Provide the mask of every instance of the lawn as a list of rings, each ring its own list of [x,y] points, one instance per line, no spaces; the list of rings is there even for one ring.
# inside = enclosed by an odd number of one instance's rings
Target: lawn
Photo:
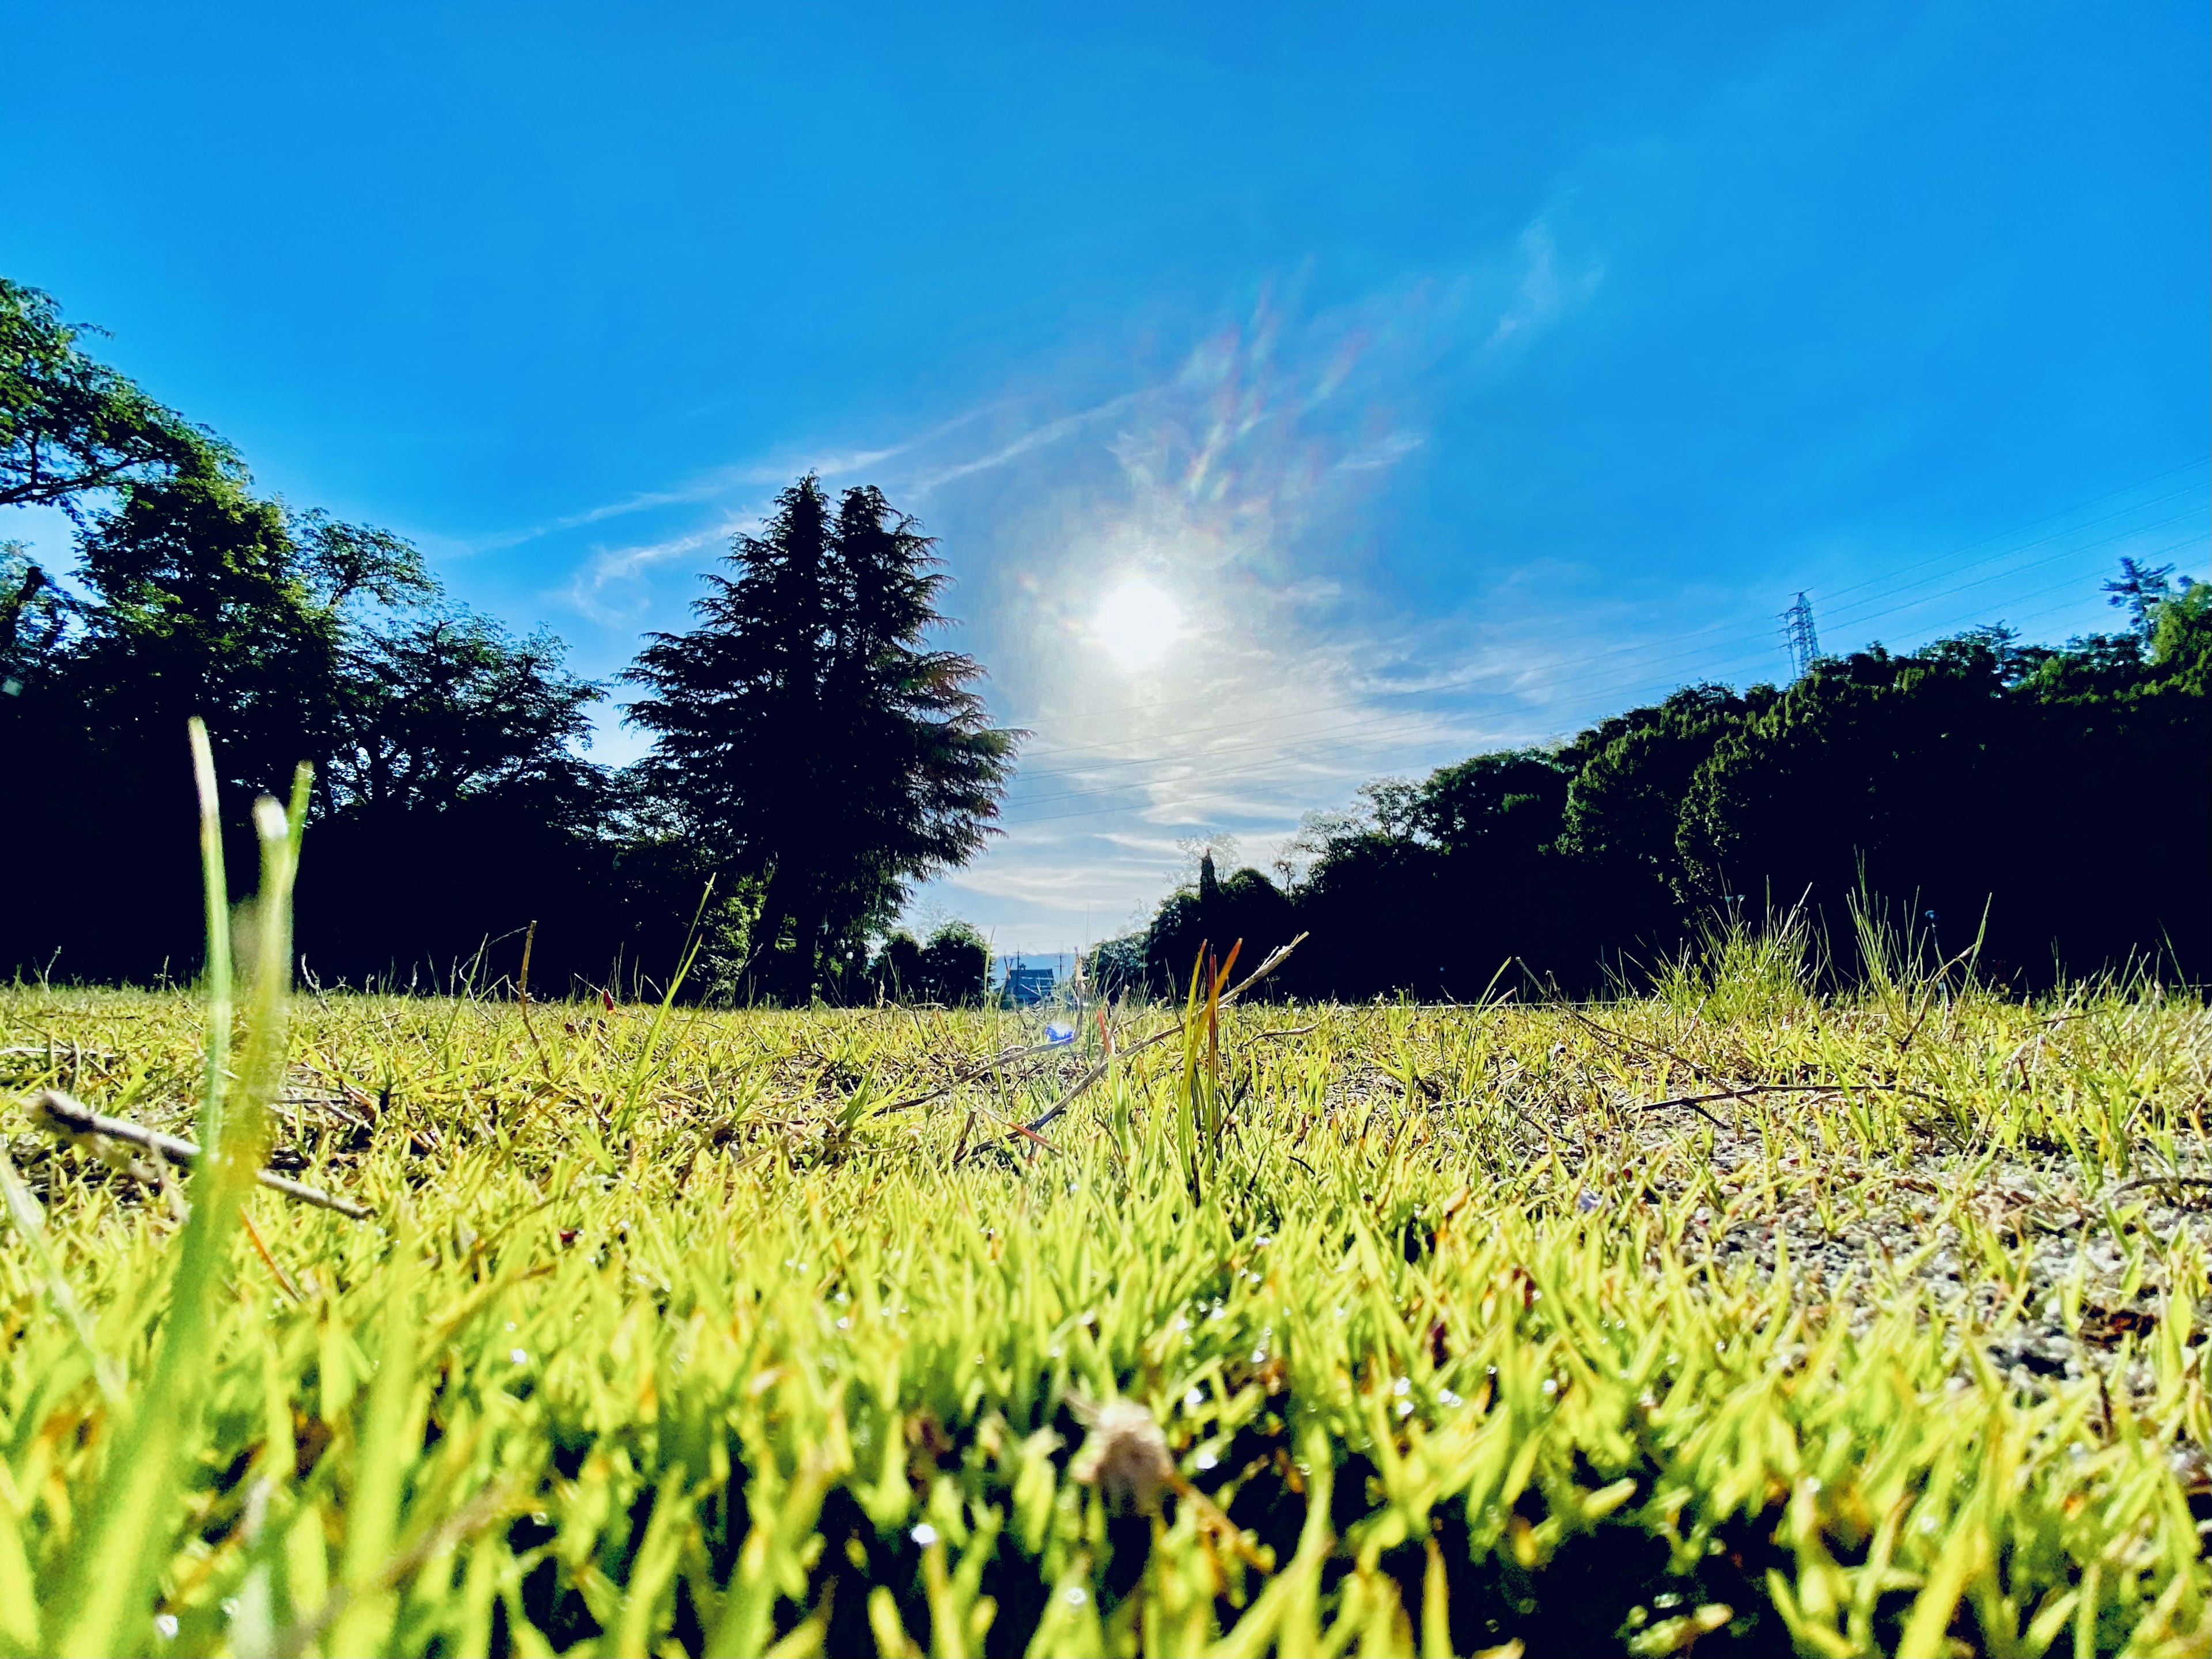
[[[42,1091],[161,1132],[194,1135],[210,1047],[205,994],[21,987],[0,994],[0,1071],[14,1212],[0,1239],[0,1640],[22,1651],[518,1653],[2196,1653],[2212,1644],[2206,1343],[2212,1176],[2205,1132],[2212,1023],[2202,1001],[2138,981],[2022,1002],[1950,974],[1890,972],[1849,992],[1812,989],[1803,937],[1724,939],[1646,994],[1572,1005],[1522,996],[1473,1006],[1224,1005],[1079,1011],[1073,1042],[1047,1044],[1043,1013],[885,1009],[768,1012],[356,995],[248,995],[236,1029],[224,1160],[187,1180],[144,1150],[40,1119]],[[242,1155],[370,1210],[361,1220],[252,1183]]]

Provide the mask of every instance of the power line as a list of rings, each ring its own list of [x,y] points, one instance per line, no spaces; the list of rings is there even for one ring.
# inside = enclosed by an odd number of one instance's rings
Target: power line
[[[1996,541],[2005,541],[2130,493],[2160,483],[2175,474],[2206,465],[2212,454],[2172,466],[2029,521],[2014,529],[1994,533],[1825,592],[1829,601],[1870,586],[1888,582],[1899,575],[1942,563]],[[2199,481],[2181,489],[2120,507],[2106,514],[2012,546],[1965,568],[1972,568],[2046,542],[2204,488]],[[1154,705],[1155,710],[1202,704],[1210,700],[1205,693]],[[1056,722],[1062,726],[1091,725],[1118,718],[1110,714],[1089,717],[1075,716]],[[1378,696],[1418,695],[1449,687],[1421,687],[1407,693],[1375,693]],[[2083,546],[2103,544],[2132,532],[2121,532]],[[1703,633],[1725,624],[1717,622],[1692,631]]]
[[[1831,599],[1948,559],[1998,540],[2008,540],[2014,536],[2110,500],[2116,496],[2161,481],[2175,473],[2206,465],[2212,456],[2204,456],[2086,501],[2045,516],[2013,532],[2000,532],[1944,553],[1916,561],[1831,592]],[[2145,507],[2155,505],[2204,487],[2202,481],[2194,481],[2179,489],[2139,502],[2016,545],[2007,551],[2019,551],[2072,532],[2085,529]]]
[[[1341,740],[1318,747],[1301,744],[1252,764],[1208,768],[1200,775],[1204,781],[1246,777],[1300,763],[1316,764],[1312,757],[1365,747],[1355,742]],[[1070,790],[1024,800],[1023,807],[1127,793],[1158,786],[1154,781],[1136,778],[1125,783],[1109,784],[1097,788]],[[1074,811],[1006,818],[1000,822],[1006,827],[1121,813],[1133,808],[1103,807]],[[1202,766],[1210,759],[1251,752],[1263,746],[1257,744],[1239,744],[1212,751],[1211,755],[1154,759],[1151,763],[1158,766],[1177,765]],[[1706,665],[1710,672],[1727,672],[1765,656],[1762,649],[1744,651]],[[2070,578],[2014,598],[2016,604],[2073,590],[2077,584]],[[1394,716],[1386,716],[1329,729],[1339,733],[1388,723]],[[2017,617],[2024,623],[2071,608],[2064,604]],[[1966,624],[1971,618],[1965,612],[1936,626],[1937,631]],[[1103,763],[1097,769],[1069,769],[1070,775],[1080,775],[1116,764],[1141,764],[1145,762]],[[1939,592],[1915,604],[1929,604],[1949,595]],[[1409,738],[1406,746],[1437,740],[1432,738]],[[2172,544],[2176,547],[2191,544],[2185,542]]]
[[[1953,592],[2056,562],[2088,550],[2162,529],[2181,521],[2200,520],[2203,511],[2202,507],[2187,510],[2058,550],[2039,558],[2002,568],[1942,590],[1942,593]],[[1872,597],[1877,599],[1907,592],[1948,575],[1955,576],[1996,562],[1994,558],[1977,562],[1962,568],[1906,584]],[[1847,607],[1844,614],[1849,620],[1864,620],[1873,616],[1886,615],[1909,606],[1892,606],[1887,610],[1869,613],[1854,613]],[[2026,551],[2041,543],[2026,544],[1996,558],[2008,557],[2010,553]],[[2185,545],[2202,538],[2192,537],[2176,545]]]
[[[1662,661],[1687,661],[1679,647],[1684,639],[1729,626],[1724,618],[1705,625],[1689,635],[1680,635],[1611,648],[1547,664],[1544,673],[1533,675],[1527,671],[1482,671],[1410,690],[1369,694],[1374,700],[1433,695],[1444,691],[1472,689],[1488,679],[1511,678],[1518,689],[1555,685],[1571,675],[1589,683],[1588,669],[1619,659],[1648,658],[1662,653]],[[1181,755],[1113,756],[1060,766],[1024,768],[1020,775],[1026,780],[1086,777],[1132,766],[1156,768],[1177,764],[1201,765],[1224,754],[1237,754],[1261,744],[1236,743]],[[1903,604],[1844,616],[1843,622],[1858,623],[1933,605],[1954,593],[2050,564],[2141,532],[2131,530],[2107,536],[1989,576],[1977,578]],[[1408,716],[1383,712],[1307,732],[1307,738],[1376,729]],[[1201,737],[1267,726],[1298,715],[1267,714],[1179,732],[1175,737]],[[2192,544],[2199,538],[2191,538],[2168,544],[2145,556],[2154,557]],[[1737,666],[1749,659],[1740,656],[1708,665],[1708,672]],[[1596,683],[1611,685],[1639,677],[1612,675]],[[2036,598],[2055,586],[2024,597]],[[1058,754],[1082,751],[1062,748]]]

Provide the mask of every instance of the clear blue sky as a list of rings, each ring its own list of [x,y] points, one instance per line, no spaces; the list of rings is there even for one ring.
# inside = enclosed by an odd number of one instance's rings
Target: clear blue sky
[[[12,5],[0,268],[112,331],[112,359],[241,447],[264,487],[414,536],[457,597],[568,640],[582,672],[611,675],[646,627],[675,626],[723,538],[799,469],[879,483],[943,537],[963,644],[991,665],[994,706],[1036,733],[996,850],[917,902],[1039,951],[1115,931],[1176,872],[1182,842],[1231,837],[1263,863],[1304,809],[1341,806],[1361,779],[1549,736],[1689,679],[1781,676],[1776,613],[1804,588],[1832,649],[2002,620],[2048,639],[2107,623],[2095,586],[2124,551],[2206,572],[2211,191],[2204,6],[1947,6],[264,7]],[[55,521],[20,514],[0,532],[55,544]],[[597,753],[635,753],[611,704]]]

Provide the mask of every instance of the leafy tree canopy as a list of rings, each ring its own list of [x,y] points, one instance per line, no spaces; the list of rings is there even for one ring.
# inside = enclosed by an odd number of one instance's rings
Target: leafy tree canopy
[[[147,395],[131,379],[87,355],[77,343],[84,335],[99,331],[64,322],[48,295],[0,277],[0,506],[50,504],[76,514],[86,495],[162,476],[170,471],[230,453],[217,439]]]

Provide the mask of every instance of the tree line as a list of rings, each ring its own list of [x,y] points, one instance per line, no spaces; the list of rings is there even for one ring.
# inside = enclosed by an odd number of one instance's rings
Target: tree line
[[[930,941],[874,951],[916,880],[969,859],[988,838],[1021,733],[990,723],[974,659],[933,645],[945,578],[921,527],[867,487],[832,496],[811,476],[784,491],[759,533],[739,536],[685,632],[653,634],[621,678],[651,750],[634,767],[602,768],[580,754],[602,688],[568,671],[561,641],[544,631],[520,637],[447,598],[404,538],[262,495],[237,452],[96,358],[47,295],[0,278],[0,504],[58,507],[75,525],[76,568],[58,581],[15,543],[0,544],[0,773],[13,787],[0,837],[10,890],[0,910],[0,971],[138,981],[196,972],[201,936],[185,719],[209,722],[236,858],[252,846],[245,813],[257,793],[283,791],[298,761],[313,763],[313,847],[298,888],[297,940],[310,978],[441,988],[519,973],[527,923],[534,982],[545,991],[662,977],[690,951],[691,994],[790,1002],[891,994],[959,1000],[981,995],[987,961],[975,930],[951,923]]]
[[[1839,967],[1851,968],[1853,904],[1869,907],[1952,951],[1976,949],[1978,972],[2024,988],[2129,964],[2198,984],[2212,975],[2212,586],[2125,561],[2107,589],[2127,625],[2056,648],[2023,644],[2003,628],[1978,629],[1906,653],[1871,649],[1817,660],[1791,685],[1695,685],[1599,723],[1562,744],[1480,755],[1421,778],[1370,783],[1350,811],[1310,817],[1274,877],[1251,867],[1221,875],[1210,854],[1140,931],[1105,943],[1086,963],[1093,982],[1179,995],[1201,946],[1243,939],[1246,959],[1303,932],[1310,936],[1275,981],[1279,994],[1310,997],[1477,997],[1498,975],[1582,990],[1648,975],[1717,915],[1758,925],[1793,910],[1821,921]]]
[[[686,960],[688,995],[746,1000],[977,1000],[988,974],[985,941],[958,922],[921,941],[895,929],[914,883],[965,862],[988,843],[1023,733],[991,723],[975,659],[936,645],[946,579],[921,528],[871,487],[831,493],[802,477],[708,579],[689,630],[651,634],[618,684],[650,750],[629,768],[597,766],[581,752],[605,688],[573,674],[550,633],[519,636],[446,597],[404,538],[263,495],[236,451],[98,360],[47,295],[0,278],[0,504],[58,507],[75,525],[75,567],[62,581],[0,543],[0,772],[15,787],[1,823],[0,971],[140,981],[195,972],[202,945],[185,717],[209,719],[238,858],[251,848],[247,804],[312,761],[313,847],[299,884],[297,937],[310,979],[447,988],[520,974],[527,927],[532,980],[544,993],[661,980]],[[1904,909],[1950,946],[1978,940],[1983,972],[2028,985],[2133,960],[2200,982],[2212,969],[2212,587],[2125,562],[2110,590],[2124,626],[2052,648],[1984,628],[1901,655],[1880,648],[1817,661],[1791,685],[1693,685],[1553,745],[1481,755],[1415,779],[1370,783],[1350,811],[1311,816],[1274,874],[1202,864],[1140,930],[1093,951],[1086,968],[1100,986],[1176,994],[1203,945],[1258,954],[1303,932],[1310,937],[1273,986],[1304,997],[1474,996],[1501,969],[1574,990],[1649,971],[1718,909],[1750,918],[1803,906],[1836,921],[1857,897]]]

